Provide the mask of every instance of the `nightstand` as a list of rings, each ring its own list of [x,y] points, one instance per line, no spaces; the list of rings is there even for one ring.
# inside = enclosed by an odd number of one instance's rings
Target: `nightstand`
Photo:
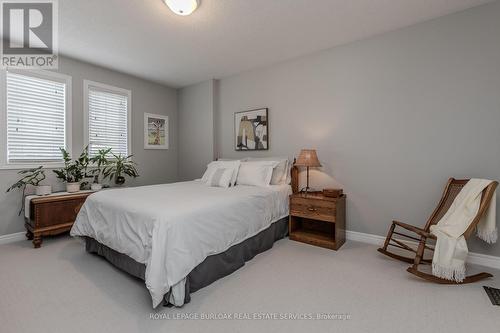
[[[83,205],[87,197],[93,193],[92,191],[81,191],[74,193],[69,193],[65,192],[62,194],[55,193],[50,195],[35,197],[31,199],[29,207],[26,207],[29,211],[30,218],[25,218],[25,225],[27,232],[26,237],[33,242],[34,248],[39,248],[42,243],[42,236],[54,235],[66,232],[70,230],[80,209]]]
[[[321,192],[310,192],[304,193],[291,194],[290,199],[289,238],[293,240],[335,250],[339,249],[345,241],[345,233],[346,195],[342,195],[336,198],[324,197]]]

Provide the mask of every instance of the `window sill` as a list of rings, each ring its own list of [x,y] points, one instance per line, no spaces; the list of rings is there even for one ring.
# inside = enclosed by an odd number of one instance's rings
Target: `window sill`
[[[28,163],[24,164],[6,164],[0,165],[0,170],[20,170],[27,169],[36,168],[43,165],[43,169],[55,169],[64,167],[64,163],[35,163],[37,164],[31,163]]]

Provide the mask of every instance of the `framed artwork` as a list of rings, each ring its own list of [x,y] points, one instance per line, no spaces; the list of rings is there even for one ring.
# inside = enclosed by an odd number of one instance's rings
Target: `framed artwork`
[[[258,109],[240,112],[235,112],[234,117],[235,141],[235,151],[244,151],[269,150],[268,116],[268,108],[262,108]]]
[[[168,149],[169,144],[168,140],[169,136],[169,129],[168,116],[148,113],[144,113],[144,149]]]

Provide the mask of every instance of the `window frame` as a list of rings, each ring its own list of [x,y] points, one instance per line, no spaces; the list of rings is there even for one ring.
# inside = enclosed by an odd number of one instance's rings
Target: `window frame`
[[[131,146],[132,130],[131,124],[132,116],[132,94],[131,90],[110,85],[98,82],[85,79],[83,82],[83,114],[84,146],[85,147],[89,146],[90,142],[89,137],[89,90],[93,87],[99,90],[111,93],[122,95],[127,97],[127,156],[132,155],[132,144]]]
[[[9,170],[16,170],[37,167],[41,165],[48,170],[65,166],[61,156],[61,162],[50,162],[44,161],[36,162],[32,161],[24,163],[22,162],[9,163],[7,156],[8,129],[7,120],[7,72],[58,82],[65,84],[65,148],[72,157],[72,81],[72,77],[68,75],[56,72],[45,70],[13,69],[2,69],[0,72],[0,98],[1,102],[0,109],[0,169]]]

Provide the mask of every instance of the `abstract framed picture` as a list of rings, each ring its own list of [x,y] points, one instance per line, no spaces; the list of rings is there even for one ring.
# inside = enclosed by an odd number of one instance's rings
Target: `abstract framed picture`
[[[239,112],[235,112],[234,117],[235,141],[235,151],[244,151],[269,150],[268,116],[268,108],[262,108],[253,110]]]
[[[169,127],[168,116],[160,115],[156,114],[144,113],[144,149],[168,149],[169,143],[168,139],[169,137]]]

